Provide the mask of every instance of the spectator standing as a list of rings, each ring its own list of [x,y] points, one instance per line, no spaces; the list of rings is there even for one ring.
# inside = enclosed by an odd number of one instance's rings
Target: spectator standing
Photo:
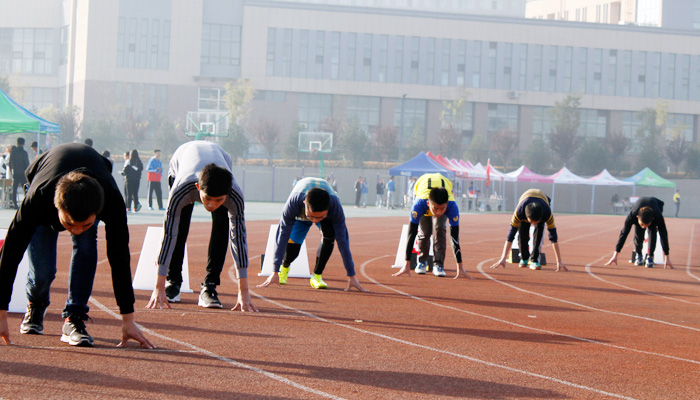
[[[390,178],[386,185],[387,195],[386,205],[388,209],[389,208],[394,209],[395,207],[395,199],[396,189],[395,185],[394,178],[393,176],[390,176]]]
[[[10,158],[10,167],[13,181],[12,188],[12,203],[14,208],[18,209],[17,198],[17,188],[20,187],[27,183],[25,172],[29,164],[29,158],[27,153],[24,149],[25,139],[21,137],[17,139],[17,144],[12,151]]]
[[[159,210],[164,210],[162,202],[162,191],[161,187],[162,167],[162,163],[160,160],[161,150],[157,149],[154,152],[154,156],[150,158],[146,166],[148,185],[149,185],[148,192],[148,201],[149,209],[153,211],[152,201],[154,192],[155,192]]]
[[[358,208],[360,205],[361,196],[362,188],[362,178],[360,175],[357,180],[356,179],[354,187],[355,193],[355,208]]]
[[[676,192],[673,197],[673,200],[676,206],[676,210],[675,215],[676,219],[678,217],[679,209],[681,204],[681,200],[680,191],[678,190],[676,190]]]
[[[368,186],[366,177],[362,179],[361,194],[362,202],[361,200],[362,206],[364,209],[366,206],[368,191]]]
[[[129,159],[124,166],[123,173],[125,177],[126,195],[125,201],[127,210],[131,210],[131,205],[133,201],[133,213],[140,211],[141,205],[138,200],[138,194],[143,167],[142,160],[141,162],[137,149],[132,149],[129,155]]]
[[[377,208],[381,208],[383,201],[384,187],[384,183],[382,179],[379,179],[376,185],[376,206]]]

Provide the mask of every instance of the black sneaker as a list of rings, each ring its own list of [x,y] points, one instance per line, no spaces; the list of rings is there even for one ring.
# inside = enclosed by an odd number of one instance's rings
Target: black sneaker
[[[166,281],[165,293],[166,295],[167,301],[170,303],[176,303],[180,302],[180,284],[176,284],[169,282],[171,281]]]
[[[45,307],[40,307],[36,306],[31,303],[28,303],[26,312],[20,328],[20,333],[25,334],[32,334],[43,335],[43,320],[45,315],[46,309]]]
[[[218,295],[215,289],[215,285],[208,285],[202,284],[202,288],[199,297],[198,306],[209,308],[224,308],[218,298]]]
[[[60,340],[73,346],[88,347],[94,346],[94,340],[92,336],[87,333],[84,321],[78,317],[71,316],[73,317],[66,318],[62,330],[62,335]]]

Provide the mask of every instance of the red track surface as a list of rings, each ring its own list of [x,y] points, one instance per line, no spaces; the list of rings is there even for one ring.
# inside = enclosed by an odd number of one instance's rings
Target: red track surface
[[[115,349],[120,333],[102,233],[100,258],[88,329],[95,338],[96,348],[75,349],[60,342],[60,313],[66,298],[67,263],[70,252],[70,239],[62,233],[59,240],[59,272],[52,289],[52,304],[46,317],[45,336],[19,335],[20,314],[10,314],[11,332],[16,346],[0,348],[0,398],[110,398],[298,399],[303,398],[401,399],[442,398],[501,399],[571,398],[700,399],[700,221],[680,219],[667,220],[675,270],[651,269],[630,266],[626,261],[632,246],[629,237],[619,266],[603,267],[612,252],[623,217],[557,215],[557,222],[562,252],[570,273],[555,273],[551,246],[544,246],[550,263],[539,272],[508,265],[506,269],[487,268],[500,256],[510,215],[465,215],[462,220],[461,241],[467,271],[476,279],[472,281],[426,276],[390,277],[404,218],[359,218],[347,220],[359,279],[371,293],[345,292],[344,270],[337,249],[323,276],[330,290],[311,290],[306,279],[293,279],[283,288],[254,288],[253,300],[261,313],[232,312],[237,290],[231,267],[225,269],[219,291],[225,310],[206,310],[196,306],[197,294],[183,294],[183,301],[171,310],[144,310],[151,292],[137,291],[136,318],[159,350],[141,351],[133,342],[128,349]],[[203,274],[210,225],[201,223],[192,225],[189,243],[191,288],[198,288]],[[271,221],[248,222],[251,286],[265,280],[257,275]],[[132,266],[136,266],[146,226],[131,226]],[[313,259],[318,236],[310,234],[308,248]],[[450,249],[446,269],[451,276],[456,272]]]

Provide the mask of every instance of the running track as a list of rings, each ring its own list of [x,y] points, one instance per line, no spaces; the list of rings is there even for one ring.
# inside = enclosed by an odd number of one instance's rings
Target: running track
[[[232,313],[237,288],[229,255],[219,291],[225,310],[206,310],[196,306],[196,294],[188,294],[171,310],[145,310],[151,292],[137,291],[136,318],[159,349],[145,352],[132,343],[127,349],[116,349],[121,326],[113,296],[102,231],[100,235],[100,263],[91,305],[90,333],[95,337],[96,348],[74,349],[60,342],[60,312],[66,298],[67,262],[70,251],[69,237],[62,233],[59,239],[59,274],[52,288],[52,304],[47,314],[44,336],[19,335],[20,314],[10,314],[13,347],[0,347],[0,398],[219,399],[412,399],[435,398],[500,399],[696,399],[700,397],[700,221],[687,219],[667,219],[674,270],[636,268],[626,263],[632,245],[629,237],[618,266],[602,267],[611,254],[624,217],[557,215],[560,244],[569,273],[555,273],[553,264],[535,272],[508,264],[506,269],[488,268],[500,256],[510,214],[481,214],[462,217],[461,240],[467,270],[475,281],[436,278],[431,275],[392,278],[391,270],[404,217],[352,218],[348,222],[358,278],[371,293],[345,292],[344,269],[336,249],[323,277],[331,289],[320,291],[309,288],[307,280],[294,279],[284,288],[253,288],[253,301],[261,313]],[[189,236],[190,286],[196,290],[203,275],[209,228],[208,223],[194,223]],[[257,276],[271,221],[248,221],[251,286],[265,280]],[[131,226],[132,268],[136,266],[146,226]],[[313,258],[319,235],[309,234],[308,251]],[[455,274],[454,261],[448,248],[447,274]],[[554,257],[548,240],[544,251],[552,264]]]

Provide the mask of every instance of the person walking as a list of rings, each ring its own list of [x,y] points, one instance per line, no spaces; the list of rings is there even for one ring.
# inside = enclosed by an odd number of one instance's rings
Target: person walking
[[[139,212],[142,206],[139,201],[138,196],[140,181],[143,169],[143,164],[136,149],[132,149],[129,154],[129,159],[124,166],[123,173],[125,177],[126,195],[126,209],[130,211],[132,202],[133,202],[133,213]]]
[[[681,203],[681,198],[680,191],[678,190],[676,190],[676,192],[673,197],[673,200],[676,206],[675,218],[676,217],[677,219],[679,211]]]
[[[381,208],[383,201],[384,187],[384,183],[382,179],[378,179],[376,186],[376,208]]]
[[[396,188],[395,186],[394,177],[390,176],[389,180],[386,185],[387,196],[386,200],[386,204],[387,208],[394,209],[395,207]]]
[[[17,195],[17,189],[21,187],[23,191],[24,186],[27,182],[25,172],[29,165],[30,164],[28,154],[24,149],[25,139],[21,137],[18,137],[16,143],[17,143],[10,155],[10,166],[12,178],[12,207],[18,210]]]
[[[148,201],[149,209],[153,210],[153,194],[155,191],[158,206],[160,211],[164,210],[162,200],[162,191],[161,187],[162,171],[162,163],[160,160],[162,150],[156,149],[153,156],[149,160],[146,166],[147,178],[149,186],[148,191]]]

